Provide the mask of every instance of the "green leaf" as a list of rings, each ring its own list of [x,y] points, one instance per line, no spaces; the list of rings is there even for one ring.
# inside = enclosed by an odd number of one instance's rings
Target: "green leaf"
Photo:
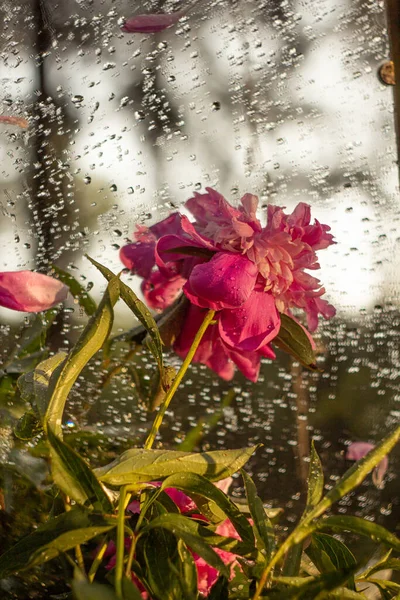
[[[92,316],[95,312],[97,308],[95,301],[91,297],[86,290],[71,274],[56,266],[52,264],[52,270],[56,273],[58,277],[63,283],[69,287],[69,290],[72,295],[78,302],[88,316]]]
[[[287,577],[274,578],[281,583],[286,583],[291,586],[276,596],[273,596],[274,600],[309,600],[329,597],[329,593],[333,592],[337,588],[342,588],[343,584],[354,574],[356,567],[328,572],[316,577],[295,578]],[[299,583],[294,583],[299,580]]]
[[[175,451],[144,449],[136,449],[128,450],[111,463],[94,471],[99,480],[114,486],[161,480],[173,474],[185,472],[190,472],[205,476],[213,482],[228,477],[242,467],[258,447],[254,446],[246,449],[215,451],[200,453],[190,453]]]
[[[353,567],[357,565],[356,559],[349,549],[340,541],[332,536],[326,534],[316,533],[312,535],[310,546],[306,550],[307,554],[321,573],[331,570],[338,570]],[[351,589],[355,591],[354,577],[351,577],[347,584]],[[329,563],[323,559],[324,556],[328,557]]]
[[[391,558],[380,562],[376,564],[369,568],[366,572],[362,574],[362,578],[365,579],[378,572],[384,570],[391,570],[400,571],[400,559],[396,558]]]
[[[176,543],[172,544],[164,539],[164,532],[160,530],[149,530],[142,541],[143,545],[143,553],[146,567],[145,572],[146,580],[151,589],[151,597],[155,600],[183,600],[182,591],[178,575]]]
[[[123,600],[142,600],[142,596],[139,590],[135,584],[129,579],[125,576],[123,576],[122,581],[122,588]]]
[[[149,340],[148,345],[151,352],[156,360],[162,379],[163,377],[163,366],[162,343],[156,322],[150,312],[145,305],[128,286],[119,280],[121,298],[127,305],[142,324],[148,332]],[[88,259],[102,274],[109,282],[116,276],[110,270],[93,259],[86,255]]]
[[[39,363],[34,370],[22,375],[18,380],[18,385],[22,398],[35,406],[41,419],[43,420],[48,406],[49,396],[49,387],[51,378],[53,374],[59,371],[67,356],[66,352],[60,352]]]
[[[113,308],[119,296],[119,280],[113,276],[98,307],[98,308],[89,321],[75,346],[67,356],[57,377],[52,379],[50,387],[51,393],[44,421],[44,427],[52,427],[56,435],[61,435],[61,427],[63,410],[70,390],[84,367],[103,345],[111,330],[113,322]]]
[[[332,529],[343,532],[344,531],[350,531],[357,534],[366,536],[375,541],[378,541],[400,552],[400,539],[395,535],[376,523],[358,517],[342,516],[331,516],[320,520],[314,524],[314,528],[320,530]]]
[[[198,596],[198,575],[196,565],[192,554],[188,549],[182,540],[178,540],[177,548],[180,559],[179,567],[180,567],[179,577],[181,586],[183,590],[183,598],[188,600],[192,599],[197,600]]]
[[[232,523],[242,540],[250,545],[250,547],[254,547],[255,542],[253,530],[251,526],[246,518],[229,498],[218,488],[204,477],[195,473],[177,473],[164,480],[160,490],[171,488],[176,488],[184,492],[196,502],[198,496],[205,498],[215,503]],[[198,505],[198,509],[202,510],[202,507]]]
[[[90,583],[87,581],[73,581],[71,586],[72,586],[73,593],[75,600],[118,600],[118,599],[112,587],[108,585],[96,583]],[[140,594],[137,598],[141,599]]]
[[[211,258],[215,255],[215,251],[203,247],[193,246],[183,246],[179,247],[173,248],[165,250],[165,253],[174,254],[184,254],[190,256],[196,256],[200,257]]]
[[[387,599],[392,599],[396,598],[397,600],[400,594],[400,584],[393,582],[389,580],[385,580],[376,578],[368,578],[367,582],[371,583],[377,587],[381,593],[382,598]]]
[[[359,485],[373,468],[378,465],[384,456],[388,454],[400,438],[400,425],[361,460],[345,473],[339,481],[317,505],[311,509],[293,531],[280,546],[264,569],[260,579],[259,589],[265,584],[272,569],[284,556],[293,546],[300,543],[317,528],[317,524],[315,520],[326,512],[332,505]],[[397,538],[385,530],[382,536],[388,545],[392,544],[392,547],[398,547],[398,542]],[[321,519],[318,523],[318,528],[325,521]],[[372,524],[361,520],[367,526]]]
[[[313,370],[317,370],[316,359],[310,340],[305,331],[300,324],[290,317],[282,313],[280,314],[281,322],[280,329],[278,335],[274,338],[273,343],[292,356],[307,368]]]
[[[267,559],[268,560],[275,549],[275,539],[273,527],[266,513],[261,500],[257,494],[256,486],[250,476],[243,470],[240,471],[244,481],[247,500],[253,522],[259,537],[266,552]]]
[[[323,494],[324,480],[322,465],[318,454],[315,449],[314,441],[312,441],[311,448],[309,471],[307,481],[307,498],[305,511],[303,517],[320,502]]]
[[[21,571],[50,560],[68,550],[116,527],[117,523],[116,518],[110,517],[90,512],[84,508],[76,506],[69,511],[49,521],[24,538],[0,557],[0,579],[18,571]]]
[[[42,426],[39,420],[36,415],[33,411],[28,411],[19,419],[16,426],[14,430],[14,435],[18,438],[22,440],[29,440],[35,437],[40,434],[43,430]]]
[[[17,342],[17,346],[12,354],[13,357],[23,358],[41,350],[44,348],[48,331],[54,320],[59,310],[54,308],[45,312],[37,314],[30,322],[28,326],[23,329]]]
[[[175,302],[162,313],[161,317],[157,321],[158,330],[163,343],[167,348],[171,347],[179,335],[190,303],[184,294],[181,294]]]
[[[49,426],[47,433],[50,445],[51,463],[51,469],[54,482],[69,496],[77,502],[81,504],[88,503],[98,510],[108,513],[113,512],[113,506],[106,493],[97,479],[93,472],[84,460],[70,446],[54,435]]]
[[[182,539],[185,544],[194,552],[204,559],[207,563],[215,568],[226,577],[229,577],[229,569],[223,562],[217,553],[213,550],[209,544],[214,539],[222,538],[217,536],[211,532],[205,527],[192,519],[178,514],[164,514],[151,521],[141,530],[140,535],[143,536],[153,529],[160,528],[166,529],[175,535],[178,539]],[[207,544],[207,537],[209,541]]]
[[[229,583],[227,578],[223,576],[220,576],[212,587],[207,597],[207,600],[229,600]]]
[[[306,506],[300,521],[300,524],[309,512],[320,502],[323,494],[324,478],[322,466],[319,456],[315,448],[314,441],[312,441],[311,447],[309,471],[307,481],[307,495]],[[286,557],[283,570],[284,576],[296,576],[299,572],[303,547],[303,542],[291,547]]]
[[[234,389],[230,389],[224,396],[221,401],[220,409],[214,413],[200,418],[197,423],[186,435],[183,441],[177,446],[180,451],[192,452],[204,436],[205,431],[209,432],[220,424],[224,409],[230,405],[235,397],[235,393]]]

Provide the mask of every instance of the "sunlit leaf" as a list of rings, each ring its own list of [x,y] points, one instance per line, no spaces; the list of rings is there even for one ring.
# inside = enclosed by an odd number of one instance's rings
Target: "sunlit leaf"
[[[68,550],[116,527],[117,522],[115,518],[93,513],[81,507],[75,507],[70,510],[38,527],[33,533],[24,538],[0,557],[0,579],[18,571],[24,570],[52,559]]]
[[[113,308],[119,296],[119,280],[114,277],[110,282],[96,312],[93,314],[75,346],[68,355],[57,377],[52,379],[50,387],[51,393],[44,421],[45,427],[49,426],[53,428],[55,435],[61,435],[62,416],[66,400],[70,390],[84,367],[102,346],[110,333],[113,322]]]
[[[335,515],[320,520],[314,524],[314,528],[320,530],[332,529],[338,531],[350,531],[357,534],[369,537],[370,539],[383,543],[397,551],[400,551],[400,539],[395,535],[382,526],[370,521],[357,517]]]
[[[88,316],[92,316],[95,312],[97,308],[96,302],[92,298],[87,291],[71,274],[56,266],[52,264],[52,269],[57,275],[59,280],[68,286],[69,290],[72,295],[78,302]]]
[[[60,352],[39,363],[34,370],[24,374],[18,380],[18,385],[22,398],[35,406],[42,420],[45,416],[49,400],[49,386],[52,375],[60,369],[67,356],[66,352]]]
[[[244,465],[258,447],[254,446],[246,449],[214,451],[202,453],[189,453],[176,451],[145,449],[133,449],[125,452],[111,463],[94,471],[99,480],[114,486],[160,480],[177,473],[196,473],[204,476],[212,481],[223,479],[234,473]]]
[[[300,523],[313,508],[320,502],[323,493],[324,479],[322,465],[318,454],[315,448],[313,440],[311,446],[309,470],[307,481],[307,495],[306,504]],[[286,557],[283,570],[283,574],[287,576],[296,576],[299,572],[303,547],[303,542],[291,547]]]
[[[331,593],[336,589],[343,586],[343,585],[355,571],[356,567],[328,572],[316,577],[295,578],[289,577],[279,577],[274,580],[280,583],[286,583],[288,587],[280,593],[273,596],[274,600],[310,600],[319,598],[319,594],[322,593],[324,598],[329,598]]]
[[[275,539],[273,527],[266,513],[261,500],[257,494],[256,486],[250,476],[244,471],[244,470],[240,470],[244,481],[247,500],[250,511],[256,530],[265,550],[268,560],[275,549]]]
[[[311,448],[309,470],[307,481],[307,499],[306,503],[305,514],[315,507],[321,499],[323,494],[324,480],[322,465],[317,452],[316,452],[314,443],[312,440]]]
[[[278,335],[274,338],[273,343],[283,350],[291,355],[303,365],[312,370],[316,370],[317,368],[315,354],[309,338],[301,325],[289,316],[282,313],[280,314],[281,322],[280,329]]]
[[[106,493],[87,463],[67,444],[54,435],[50,427],[47,430],[48,439],[50,444],[51,464],[52,475],[55,483],[69,496],[78,503],[83,504],[90,503],[95,509],[102,510],[106,513],[111,513],[114,508]]]
[[[371,567],[366,570],[362,575],[363,578],[367,578],[380,571],[385,570],[391,570],[400,571],[400,559],[396,558],[390,558],[388,559],[377,563]]]

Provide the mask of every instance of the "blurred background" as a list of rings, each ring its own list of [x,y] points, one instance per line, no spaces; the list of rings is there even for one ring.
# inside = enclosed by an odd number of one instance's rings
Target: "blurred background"
[[[392,89],[377,74],[389,57],[383,0],[199,0],[176,27],[151,35],[121,33],[121,22],[135,14],[183,9],[185,2],[135,2],[104,0],[4,0],[2,4],[1,65],[1,115],[26,117],[30,125],[26,130],[0,123],[0,270],[37,269],[46,274],[53,263],[75,275],[98,300],[106,284],[84,257],[85,252],[115,271],[120,271],[119,248],[131,239],[137,224],[151,225],[181,206],[196,191],[212,185],[234,205],[246,191],[259,195],[262,215],[268,202],[292,209],[300,200],[311,204],[313,217],[331,225],[337,244],[321,253],[321,278],[338,315],[329,323],[321,324],[318,342],[323,372],[308,374],[283,353],[273,363],[266,360],[257,386],[237,374],[233,382],[224,383],[205,368],[194,366],[179,392],[161,432],[164,442],[176,447],[200,418],[203,424],[195,448],[235,447],[259,441],[264,444],[251,465],[263,500],[273,506],[284,506],[287,526],[301,510],[310,441],[313,437],[326,469],[328,487],[349,466],[344,453],[351,440],[377,441],[399,420],[399,310],[399,197],[397,155],[393,121]],[[69,428],[81,427],[129,442],[141,440],[151,418],[141,405],[138,380],[126,369],[99,391],[95,389],[99,366],[94,364],[78,385],[69,406]],[[338,511],[367,515],[394,529],[399,500],[398,459],[392,456],[384,490],[376,490],[369,481],[339,506]],[[87,320],[71,300],[59,318],[52,346],[70,348]],[[28,317],[0,308],[0,351],[4,359]],[[134,327],[132,315],[119,304],[116,310],[115,333]],[[146,381],[150,358],[140,351],[134,358]],[[124,279],[137,290],[139,281],[129,275]],[[239,480],[235,494],[241,495]]]

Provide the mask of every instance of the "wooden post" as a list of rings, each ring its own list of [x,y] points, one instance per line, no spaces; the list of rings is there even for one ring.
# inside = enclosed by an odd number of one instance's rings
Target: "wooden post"
[[[400,0],[386,0],[386,6],[388,30],[390,45],[391,59],[394,64],[395,81],[394,90],[394,111],[395,127],[397,143],[397,161],[399,169],[399,178],[400,176]]]

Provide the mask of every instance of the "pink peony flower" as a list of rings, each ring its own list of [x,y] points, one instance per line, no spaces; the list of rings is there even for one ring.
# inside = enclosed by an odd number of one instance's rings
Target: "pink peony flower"
[[[367,442],[354,442],[349,445],[346,452],[346,460],[356,461],[360,460],[366,456],[369,452],[375,448],[375,445]],[[385,474],[388,468],[388,458],[386,455],[373,471],[372,476],[372,480],[375,486],[379,489],[383,489],[385,483],[383,482]]]
[[[290,215],[285,214],[282,208],[270,205],[267,209],[267,222],[264,228],[256,216],[258,197],[245,193],[238,208],[234,208],[215,190],[208,188],[206,194],[197,194],[186,202],[186,206],[196,219],[193,223],[185,216],[175,213],[157,225],[147,228],[140,227],[135,235],[137,241],[121,249],[121,258],[125,265],[144,278],[142,289],[150,306],[162,310],[172,303],[182,290],[191,303],[182,331],[174,345],[174,350],[184,358],[205,315],[205,309],[216,310],[215,324],[210,326],[199,346],[193,361],[205,364],[227,380],[233,377],[235,365],[251,380],[256,381],[262,356],[275,357],[270,344],[280,331],[280,313],[292,314],[292,309],[301,309],[305,312],[309,329],[314,332],[318,324],[318,317],[331,318],[335,313],[335,308],[321,298],[325,291],[318,280],[304,271],[319,269],[316,252],[334,243],[329,227],[316,221],[311,225],[310,206],[301,202]]]
[[[0,272],[0,305],[13,310],[27,312],[39,312],[47,310],[56,305],[66,298],[69,288],[56,279],[39,273],[24,270],[13,272]]]

